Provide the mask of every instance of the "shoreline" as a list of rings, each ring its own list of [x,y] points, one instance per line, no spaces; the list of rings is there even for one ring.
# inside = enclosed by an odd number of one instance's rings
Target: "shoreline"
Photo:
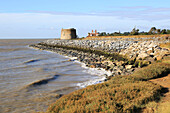
[[[29,45],[29,47],[40,50],[44,50],[54,52],[69,58],[73,61],[75,60],[79,62],[84,64],[84,67],[87,67],[96,69],[96,71],[100,69],[105,69],[103,70],[110,73],[105,75],[106,79],[103,81],[106,81],[112,77],[112,76],[123,75],[129,75],[133,73],[134,71],[146,66],[157,60],[161,59],[165,56],[169,54],[170,54],[169,50],[162,48],[160,48],[159,44],[161,43],[165,43],[169,42],[169,39],[166,39],[162,38],[161,41],[159,36],[158,38],[152,38],[154,40],[150,40],[151,38],[144,38],[139,40],[139,38],[136,40],[135,38],[123,39],[117,40],[119,39],[107,40],[46,40],[37,44]],[[158,42],[159,39],[160,41]]]
[[[31,45],[30,47],[35,49],[48,51],[56,53],[61,55],[65,57],[70,59],[70,61],[76,61],[84,65],[81,65],[86,68],[89,68],[98,70],[102,70],[110,73],[106,75],[107,77],[110,76],[114,76],[113,73],[111,74],[110,72],[113,72],[112,68],[111,70],[109,66],[107,66],[109,61],[109,63],[112,63],[108,57],[102,56],[103,55],[99,56],[93,53],[83,52],[80,53],[80,51],[74,50],[69,50],[61,48],[49,48],[47,47],[46,49],[46,46],[37,47],[36,45]],[[97,62],[97,64],[99,63],[99,65],[98,65],[95,64],[96,62],[94,64],[94,60],[96,60],[95,57],[100,58],[100,61]],[[116,73],[118,74],[114,74],[116,75],[120,75],[120,73]],[[117,64],[113,64],[114,66]],[[84,58],[79,58],[82,57]],[[119,63],[118,61],[117,63]],[[123,68],[122,66],[121,68]],[[70,53],[71,52],[73,53]],[[76,54],[78,55],[75,55]]]
[[[71,107],[72,110],[75,106],[75,104],[83,107],[79,107],[73,110],[77,112],[84,111],[89,111],[87,110],[94,111],[111,110],[111,111],[115,110],[120,112],[133,111],[144,109],[147,104],[152,101],[156,101],[158,96],[160,99],[160,94],[163,89],[162,89],[160,85],[157,85],[147,81],[154,78],[160,77],[169,72],[169,64],[164,63],[163,64],[161,60],[167,57],[169,57],[170,53],[169,49],[163,48],[159,45],[162,43],[166,45],[169,43],[169,39],[166,40],[162,40],[159,42],[151,40],[147,41],[141,41],[137,42],[135,41],[131,44],[124,48],[120,49],[120,45],[118,45],[120,50],[118,54],[116,53],[108,53],[109,50],[106,46],[108,42],[113,43],[109,40],[105,41],[106,43],[101,51],[94,49],[95,44],[98,45],[95,40],[91,45],[87,45],[93,49],[92,49],[75,46],[74,40],[67,40],[67,41],[60,40],[56,41],[54,40],[49,43],[45,43],[49,40],[29,46],[41,50],[46,50],[50,51],[55,52],[64,56],[73,57],[72,61],[78,60],[79,63],[83,62],[89,68],[96,68],[97,66],[112,72],[111,76],[106,75],[107,81],[99,84],[91,85],[68,94],[60,98],[53,104],[47,109],[47,112],[51,112],[55,111],[56,112],[63,111],[63,107],[65,108],[64,111],[68,112]],[[72,101],[73,104],[69,108],[66,104]],[[90,107],[89,105],[93,104],[96,103],[96,107]],[[81,45],[84,41],[75,41]],[[129,101],[133,101],[133,104],[130,104]],[[107,106],[114,107],[112,108],[107,108]],[[86,40],[86,45],[89,41]],[[66,102],[64,105],[60,104]],[[105,99],[103,104],[103,100],[100,99]],[[61,45],[57,44],[61,42]],[[69,43],[73,43],[71,44],[68,46]],[[65,42],[67,43],[65,46]]]
[[[77,84],[78,87],[83,88],[87,87],[87,86],[96,84],[101,83],[105,81],[107,81],[107,77],[109,76],[113,76],[112,75],[111,71],[108,71],[102,68],[91,68],[87,66],[86,65],[85,63],[78,61],[76,57],[65,56],[56,52],[47,50],[43,50],[45,51],[59,54],[60,55],[61,55],[66,58],[69,58],[69,61],[73,61],[74,63],[78,63],[80,64],[82,68],[84,68],[88,70],[87,73],[92,74],[90,75],[94,75],[100,77],[100,78],[95,79],[80,83]],[[39,48],[29,47],[28,45],[28,48],[39,50],[40,50]]]

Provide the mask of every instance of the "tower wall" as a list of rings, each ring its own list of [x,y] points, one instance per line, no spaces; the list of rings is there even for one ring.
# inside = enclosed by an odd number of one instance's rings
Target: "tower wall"
[[[73,29],[62,29],[61,31],[61,35],[60,39],[74,39],[78,36],[76,34],[76,29],[72,28]]]

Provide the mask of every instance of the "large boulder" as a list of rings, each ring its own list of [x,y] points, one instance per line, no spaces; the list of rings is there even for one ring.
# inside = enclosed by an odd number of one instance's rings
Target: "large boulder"
[[[138,59],[144,59],[150,56],[149,54],[145,53],[140,53],[137,58]]]
[[[132,65],[126,65],[125,67],[127,70],[132,68]]]

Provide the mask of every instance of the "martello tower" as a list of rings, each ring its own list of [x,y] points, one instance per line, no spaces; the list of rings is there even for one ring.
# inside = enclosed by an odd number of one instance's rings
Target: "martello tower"
[[[61,38],[59,39],[73,39],[77,38],[76,31],[76,29],[72,28],[70,29],[62,29],[61,32]]]

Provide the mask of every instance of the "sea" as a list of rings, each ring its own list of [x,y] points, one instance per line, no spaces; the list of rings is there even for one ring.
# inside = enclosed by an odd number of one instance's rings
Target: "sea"
[[[70,60],[71,58],[64,56],[58,54],[53,52],[37,50],[29,47],[28,45],[37,43],[46,40],[44,39],[0,39],[0,113],[23,113],[42,112],[46,111],[49,105],[56,101],[60,97],[67,94],[84,87],[102,82],[106,78],[102,75],[109,73],[104,70],[100,69],[89,68],[85,66],[86,65],[75,60]]]

